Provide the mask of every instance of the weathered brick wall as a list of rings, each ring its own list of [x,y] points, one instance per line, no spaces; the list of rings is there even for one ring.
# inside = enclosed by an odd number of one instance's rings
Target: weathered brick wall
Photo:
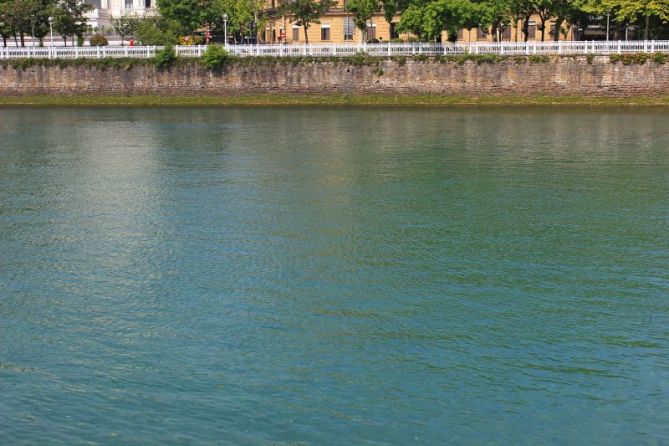
[[[535,63],[506,60],[492,64],[469,62],[460,65],[453,62],[444,63],[408,60],[404,63],[384,60],[377,66],[358,66],[342,62],[301,62],[297,64],[266,61],[254,64],[242,63],[231,65],[219,73],[214,73],[196,64],[176,67],[169,70],[159,70],[149,64],[126,69],[108,68],[104,70],[85,66],[55,67],[29,67],[24,70],[8,67],[0,68],[0,95],[32,94],[75,94],[90,93],[128,95],[139,94],[190,95],[196,94],[227,95],[266,93],[381,93],[406,94],[473,95],[531,94],[562,95],[595,95],[618,96],[669,94],[669,66],[652,62],[639,65],[626,65],[610,62],[608,57],[596,57],[589,62],[585,57],[563,57],[549,62]]]

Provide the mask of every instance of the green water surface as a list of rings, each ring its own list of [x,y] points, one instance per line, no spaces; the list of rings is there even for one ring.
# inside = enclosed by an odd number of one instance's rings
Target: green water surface
[[[0,108],[0,444],[232,444],[236,445],[577,444],[669,444],[669,113],[662,111],[513,109],[236,108],[182,109]]]

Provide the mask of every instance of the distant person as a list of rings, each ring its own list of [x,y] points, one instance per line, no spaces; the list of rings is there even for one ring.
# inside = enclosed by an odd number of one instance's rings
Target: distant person
[[[132,47],[134,47],[134,39],[132,38],[130,38],[129,42],[129,46]]]

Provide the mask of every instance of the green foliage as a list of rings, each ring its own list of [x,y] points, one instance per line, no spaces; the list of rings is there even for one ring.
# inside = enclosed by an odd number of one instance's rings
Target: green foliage
[[[107,46],[108,44],[108,39],[104,36],[100,34],[94,34],[90,39],[90,45],[93,46]]]
[[[550,62],[550,57],[545,55],[530,55],[526,57],[527,61],[528,62],[534,64],[542,64]]]
[[[81,2],[80,0],[58,0],[57,4],[52,10],[52,16],[54,20],[53,24],[54,30],[63,38],[66,44],[68,37],[75,36],[79,37],[83,35],[86,30],[86,19],[85,14],[94,8],[89,4]]]
[[[633,54],[612,54],[608,57],[612,63],[621,63],[624,65],[641,65],[647,62],[653,62],[659,64],[665,64],[667,61],[667,54],[661,53],[637,53]]]
[[[184,33],[191,34],[208,22],[216,20],[220,17],[219,11],[216,7],[216,2],[211,1],[193,0],[158,0],[157,5],[160,11],[161,16],[167,20],[178,22]]]
[[[357,28],[361,30],[361,41],[366,40],[367,38],[367,23],[371,20],[373,16],[379,9],[380,5],[378,0],[348,0],[346,3],[346,10],[352,14],[354,22]]]
[[[0,29],[0,34],[6,39],[13,35],[18,35],[20,39],[20,43],[23,47],[25,43],[24,37],[33,33],[38,39],[42,39],[49,31],[48,17],[55,6],[55,0],[0,0],[0,21],[4,24]]]
[[[156,52],[156,54],[153,59],[154,65],[159,68],[168,68],[176,62],[177,58],[175,50],[173,45],[167,45],[161,50]]]
[[[280,10],[282,14],[292,17],[295,24],[304,28],[305,42],[308,43],[308,36],[307,31],[310,26],[315,23],[320,23],[320,17],[325,14],[330,7],[337,3],[333,0],[281,0],[280,6]]]
[[[653,61],[657,64],[658,64],[662,65],[666,63],[668,57],[666,53],[654,53],[653,56]]]
[[[171,44],[177,44],[180,30],[180,25],[176,22],[159,17],[142,18],[138,23],[136,34],[137,41],[143,45],[152,45],[161,46]]]
[[[433,40],[438,40],[444,31],[450,34],[457,33],[460,28],[472,28],[478,26],[487,26],[490,14],[486,5],[468,0],[433,0],[426,3],[421,0],[416,0],[416,2],[409,5],[402,14],[398,30],[416,35],[424,39]]]
[[[152,63],[151,59],[128,58],[110,58],[90,59],[86,58],[72,59],[53,59],[31,58],[24,58],[22,59],[16,59],[2,60],[0,64],[5,67],[11,67],[15,69],[24,70],[33,67],[57,67],[61,68],[82,66],[104,70],[108,69],[127,70],[131,69],[136,66],[147,65]]]
[[[112,26],[114,30],[121,38],[122,44],[125,39],[134,36],[137,32],[140,23],[140,19],[134,16],[126,15],[116,18],[112,19]]]
[[[230,53],[226,51],[224,47],[220,45],[209,45],[206,50],[201,59],[201,62],[207,67],[212,70],[219,70],[224,66],[230,61],[231,57]]]

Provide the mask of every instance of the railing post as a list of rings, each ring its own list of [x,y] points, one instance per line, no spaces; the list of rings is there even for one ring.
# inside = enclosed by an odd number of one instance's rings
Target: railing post
[[[651,53],[654,53],[655,51],[655,42],[653,39],[651,42]]]
[[[389,40],[388,45],[388,57],[390,58],[392,54],[391,47],[391,43]]]
[[[99,60],[100,56],[100,46],[97,46],[96,49],[96,56]]]
[[[647,51],[647,40],[644,40],[644,47],[643,52],[646,53]]]
[[[525,43],[525,54],[528,55],[529,55],[529,43],[527,40]]]
[[[561,54],[562,52],[562,42],[558,40],[558,54]]]
[[[504,46],[503,42],[499,42],[500,51],[500,55],[504,55]]]
[[[617,46],[617,50],[618,54],[621,54],[621,42],[619,39]]]

